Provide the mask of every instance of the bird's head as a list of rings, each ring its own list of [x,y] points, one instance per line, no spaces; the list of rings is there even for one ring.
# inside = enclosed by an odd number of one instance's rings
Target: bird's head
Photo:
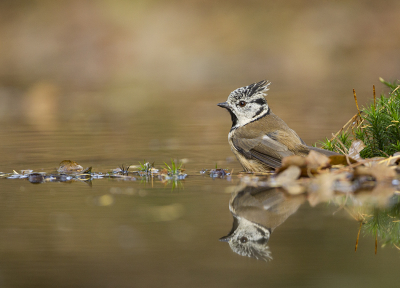
[[[269,107],[265,99],[266,93],[269,89],[270,82],[264,80],[259,82],[243,87],[237,89],[230,93],[226,102],[220,103],[217,105],[220,107],[225,108],[230,112],[232,120],[232,129],[245,125],[264,116],[269,113]]]
[[[244,218],[234,215],[234,222],[233,227],[230,233],[226,236],[220,238],[220,241],[227,242],[229,243],[229,245],[234,252],[240,255],[268,261],[272,259],[270,250],[267,244],[271,234],[271,229],[264,227],[261,225],[250,221]]]

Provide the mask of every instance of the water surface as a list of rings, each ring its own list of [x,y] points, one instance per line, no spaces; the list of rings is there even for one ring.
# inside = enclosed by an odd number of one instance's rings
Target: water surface
[[[226,137],[229,129],[229,115],[215,108],[209,119],[203,119],[196,123],[196,118],[183,111],[168,118],[132,115],[124,120],[59,122],[50,130],[40,130],[30,122],[9,122],[1,127],[1,156],[0,172],[9,172],[13,170],[30,169],[37,171],[54,171],[61,160],[68,159],[75,160],[85,167],[92,166],[94,171],[106,172],[123,164],[137,164],[145,159],[160,167],[172,158],[186,159],[185,170],[189,176],[173,189],[173,184],[147,181],[137,177],[136,181],[121,181],[114,179],[93,180],[91,184],[84,182],[33,184],[21,179],[0,179],[0,260],[0,280],[3,287],[192,287],[322,287],[336,287],[341,284],[350,287],[376,287],[380,285],[395,287],[400,252],[390,244],[382,248],[379,241],[378,254],[374,254],[374,237],[368,234],[361,236],[358,251],[354,252],[359,223],[343,210],[338,211],[338,205],[321,204],[311,208],[307,201],[274,230],[268,244],[273,260],[265,261],[239,255],[233,252],[227,243],[218,241],[220,237],[227,235],[231,229],[233,219],[228,207],[232,192],[240,183],[237,173],[242,169],[229,150]],[[212,169],[216,166],[234,171],[231,179],[214,179],[199,173],[202,168]]]

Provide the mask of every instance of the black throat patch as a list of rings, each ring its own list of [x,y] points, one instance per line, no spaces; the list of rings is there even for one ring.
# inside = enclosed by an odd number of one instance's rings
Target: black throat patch
[[[233,127],[237,125],[238,119],[236,115],[229,109],[227,109],[229,112],[231,116],[232,124],[231,131],[233,128]]]

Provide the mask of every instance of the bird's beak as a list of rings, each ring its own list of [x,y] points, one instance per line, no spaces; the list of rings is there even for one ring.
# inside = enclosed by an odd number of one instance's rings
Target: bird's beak
[[[231,235],[227,235],[227,236],[222,237],[218,240],[224,242],[229,242],[230,238],[231,240]]]
[[[222,102],[224,103],[218,103],[217,105],[220,107],[228,109],[230,108],[230,105],[226,102]]]

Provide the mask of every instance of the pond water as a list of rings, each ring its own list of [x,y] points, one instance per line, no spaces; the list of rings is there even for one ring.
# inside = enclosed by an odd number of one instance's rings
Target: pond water
[[[107,172],[122,165],[136,164],[144,160],[152,162],[159,168],[172,159],[184,159],[187,178],[177,183],[146,180],[136,176],[135,182],[116,179],[94,179],[91,183],[87,181],[32,183],[25,179],[0,179],[0,287],[322,287],[396,287],[400,252],[392,245],[381,246],[384,242],[378,241],[378,251],[375,255],[375,236],[363,231],[360,237],[358,251],[354,252],[359,224],[347,211],[334,204],[320,204],[312,208],[304,198],[298,199],[276,194],[274,200],[287,197],[291,208],[283,213],[275,205],[273,225],[267,221],[262,208],[253,213],[249,221],[264,223],[275,228],[268,242],[268,261],[240,255],[233,252],[228,243],[218,240],[231,231],[233,219],[229,206],[233,191],[240,190],[240,180],[237,175],[241,168],[229,149],[227,142],[230,120],[228,113],[214,105],[225,100],[225,96],[195,100],[163,102],[146,109],[137,109],[135,113],[109,117],[56,115],[47,126],[39,121],[29,121],[24,118],[4,120],[0,128],[1,173],[31,169],[37,172],[54,171],[61,161],[67,159],[73,160],[85,167],[92,166],[95,172]],[[325,125],[317,121],[320,111],[308,123],[318,123],[303,129],[294,112],[277,107],[278,113],[310,144],[338,129],[337,123],[346,122],[329,115],[341,110],[338,103],[324,120]],[[231,178],[216,179],[200,174],[201,169],[214,169],[216,165],[234,172]],[[248,213],[244,210],[237,215],[245,217]],[[233,209],[238,212],[239,199]]]

